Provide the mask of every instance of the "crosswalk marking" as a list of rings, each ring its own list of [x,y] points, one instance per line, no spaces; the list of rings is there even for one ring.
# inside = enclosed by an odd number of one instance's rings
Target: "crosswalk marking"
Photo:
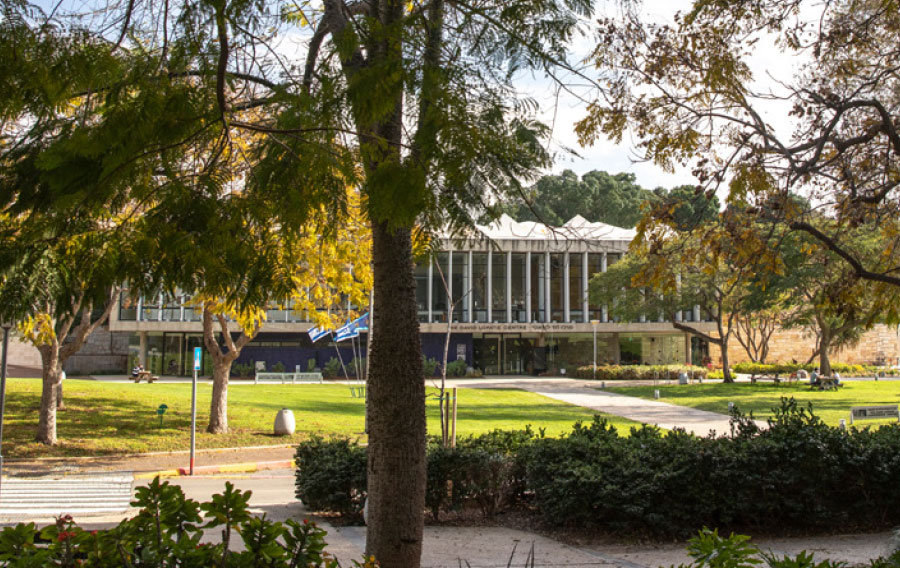
[[[105,475],[74,475],[39,477],[21,477],[3,478],[0,487],[0,519],[4,519],[57,516],[66,514],[77,515],[115,514],[128,510],[133,493],[133,476],[129,474],[109,474]]]

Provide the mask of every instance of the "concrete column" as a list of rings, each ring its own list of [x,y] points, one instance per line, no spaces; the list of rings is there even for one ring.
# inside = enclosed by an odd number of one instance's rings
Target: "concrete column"
[[[493,323],[492,304],[492,275],[492,255],[493,253],[490,247],[487,252],[486,281],[485,287],[486,319],[488,323]]]
[[[545,313],[543,322],[548,323],[552,321],[551,314],[552,304],[551,293],[552,289],[551,284],[551,273],[550,252],[544,252],[545,262],[545,276],[544,289],[545,303],[544,307]]]
[[[532,323],[532,299],[531,276],[531,262],[532,256],[530,251],[526,252],[525,275],[525,301],[526,319],[527,323]]]
[[[607,253],[603,252],[601,255],[601,272],[607,272],[608,266],[608,260]],[[602,307],[601,320],[604,324],[609,321],[608,314],[608,306],[604,304]]]
[[[582,255],[582,309],[583,317],[582,319],[583,323],[590,323],[589,310],[589,302],[588,298],[589,278],[588,270],[589,268],[589,260],[588,253],[584,252]]]
[[[508,251],[506,254],[506,311],[507,315],[506,320],[507,323],[512,323],[513,319],[512,310],[512,252]]]
[[[178,297],[180,297],[180,306],[179,304],[180,312],[180,317],[179,321],[184,322],[185,320],[185,307],[186,295],[182,294]]]
[[[143,295],[138,296],[137,305],[137,314],[136,321],[143,321]]]
[[[569,323],[571,320],[571,300],[569,290],[570,292],[570,256],[569,252],[564,252],[563,269],[563,304],[564,312],[563,319],[564,323]]]
[[[685,332],[684,336],[685,352],[685,357],[686,359],[685,364],[690,365],[692,361],[692,349],[691,334]]]
[[[148,331],[139,331],[139,339],[140,343],[139,348],[139,364],[143,366],[146,370],[147,366],[148,344]]]
[[[433,321],[433,282],[434,264],[437,260],[436,256],[435,258],[429,258],[429,262],[427,276],[428,280],[427,285],[427,322],[430,323]]]
[[[693,321],[698,322],[700,321],[700,306],[696,304],[693,308]]]
[[[467,255],[467,269],[464,290],[463,294],[466,294],[466,303],[468,306],[466,321],[470,323],[475,321],[473,310],[474,310],[474,295],[472,292],[474,287],[473,276],[473,252],[470,250]]]

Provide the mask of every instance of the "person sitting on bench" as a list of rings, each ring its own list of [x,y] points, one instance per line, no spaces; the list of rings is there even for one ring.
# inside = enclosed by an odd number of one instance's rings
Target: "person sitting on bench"
[[[137,363],[133,368],[131,374],[132,378],[137,378],[144,370],[143,366],[139,363]]]
[[[817,366],[810,375],[810,386],[820,386],[821,384],[820,376],[818,367]]]

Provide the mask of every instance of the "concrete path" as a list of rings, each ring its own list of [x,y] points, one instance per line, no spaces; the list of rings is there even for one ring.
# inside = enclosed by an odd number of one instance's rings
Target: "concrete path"
[[[542,379],[505,377],[482,380],[454,381],[453,386],[469,388],[514,388],[536,393],[557,400],[648,424],[653,424],[665,429],[682,428],[699,436],[706,436],[713,432],[719,435],[730,434],[729,417],[722,414],[614,393],[600,389],[598,382],[569,379]],[[765,421],[756,421],[762,427],[766,426]]]

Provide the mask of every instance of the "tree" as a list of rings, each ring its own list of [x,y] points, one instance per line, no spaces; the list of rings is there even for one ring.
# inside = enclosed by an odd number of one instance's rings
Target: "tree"
[[[82,197],[77,209],[88,214],[117,203],[140,204],[143,216],[163,234],[180,231],[209,237],[203,250],[194,250],[181,241],[168,242],[154,268],[135,273],[146,287],[155,279],[190,290],[200,274],[217,289],[215,296],[250,306],[268,297],[262,266],[246,263],[246,242],[218,225],[235,226],[235,219],[219,212],[220,196],[235,191],[227,166],[231,161],[247,164],[241,191],[252,197],[238,213],[279,223],[282,231],[297,230],[320,205],[336,217],[345,206],[344,187],[359,186],[372,230],[375,301],[369,369],[369,517],[367,551],[387,567],[418,567],[423,526],[425,463],[425,413],[410,234],[416,223],[431,230],[469,226],[493,195],[516,190],[550,162],[544,145],[549,129],[534,118],[536,105],[518,92],[514,84],[521,71],[567,72],[566,45],[593,7],[589,0],[537,0],[523,4],[494,1],[327,0],[286,4],[277,19],[266,4],[242,0],[186,2],[135,0],[77,14],[82,5],[69,2],[47,15],[37,6],[7,3],[0,43],[0,65],[16,77],[0,96],[4,124],[16,123],[15,143],[0,155],[0,204],[22,211],[49,209],[71,213],[73,194]],[[299,33],[307,41],[300,65],[286,58],[278,43]],[[244,149],[232,143],[243,130],[262,133],[262,141]],[[98,190],[82,196],[79,179],[90,173]],[[229,272],[247,269],[241,287],[230,286]]]
[[[6,267],[0,288],[0,301],[5,307],[7,314],[20,320],[19,329],[23,337],[36,347],[42,362],[42,391],[36,440],[49,446],[57,443],[57,409],[64,409],[62,398],[62,370],[67,360],[80,350],[91,334],[106,321],[113,308],[117,306],[120,293],[118,259],[121,242],[113,241],[105,231],[85,232],[80,237],[41,246],[34,243],[24,244],[19,240],[23,232],[30,230],[26,225],[40,225],[40,220],[5,217],[2,227],[2,256]]]
[[[728,342],[735,330],[738,316],[744,312],[745,302],[750,295],[751,285],[752,265],[734,254],[734,244],[718,223],[706,224],[702,238],[697,232],[669,233],[646,241],[640,233],[632,244],[631,252],[620,261],[610,266],[606,272],[595,274],[589,283],[589,292],[592,303],[608,305],[612,316],[625,321],[637,321],[641,316],[654,321],[662,314],[675,328],[702,338],[720,348],[725,382],[734,382],[729,367]],[[676,312],[693,309],[697,305],[716,326],[716,335],[710,334],[694,323],[681,321]]]
[[[256,232],[260,242],[276,242],[279,249],[279,268],[271,270],[273,295],[264,304],[250,306],[203,296],[204,287],[201,281],[195,301],[201,306],[204,342],[213,364],[213,385],[208,432],[218,434],[228,432],[227,391],[232,364],[239,357],[241,350],[257,336],[266,319],[266,308],[274,304],[299,312],[308,313],[317,327],[335,329],[348,316],[347,303],[357,306],[366,306],[371,288],[371,245],[366,217],[360,203],[359,191],[347,187],[348,212],[332,231],[324,225],[330,220],[327,212],[322,208],[310,218],[304,231],[298,231],[289,237],[270,224],[246,227],[247,232]],[[241,330],[236,338],[232,337],[229,320],[234,321]],[[276,289],[286,290],[287,296],[279,297],[274,295]],[[216,339],[215,324],[217,322],[222,344]]]
[[[598,44],[591,58],[610,86],[599,94],[577,129],[585,144],[603,135],[619,141],[628,133],[635,137],[640,155],[666,168],[689,164],[707,196],[727,186],[729,205],[740,206],[748,217],[808,235],[845,262],[857,277],[876,283],[875,293],[895,297],[900,281],[897,248],[900,187],[900,79],[895,66],[900,53],[900,11],[895,0],[843,0],[821,3],[808,0],[751,0],[732,2],[695,1],[691,10],[676,18],[674,26],[648,24],[632,12],[600,22]],[[881,236],[889,254],[874,258],[860,256],[847,240],[848,229],[866,225]],[[775,47],[781,60],[795,64],[790,77],[765,77],[771,70],[754,68],[752,57],[760,46]],[[665,210],[655,209],[648,222],[670,224]],[[794,199],[798,192],[807,199]]]

